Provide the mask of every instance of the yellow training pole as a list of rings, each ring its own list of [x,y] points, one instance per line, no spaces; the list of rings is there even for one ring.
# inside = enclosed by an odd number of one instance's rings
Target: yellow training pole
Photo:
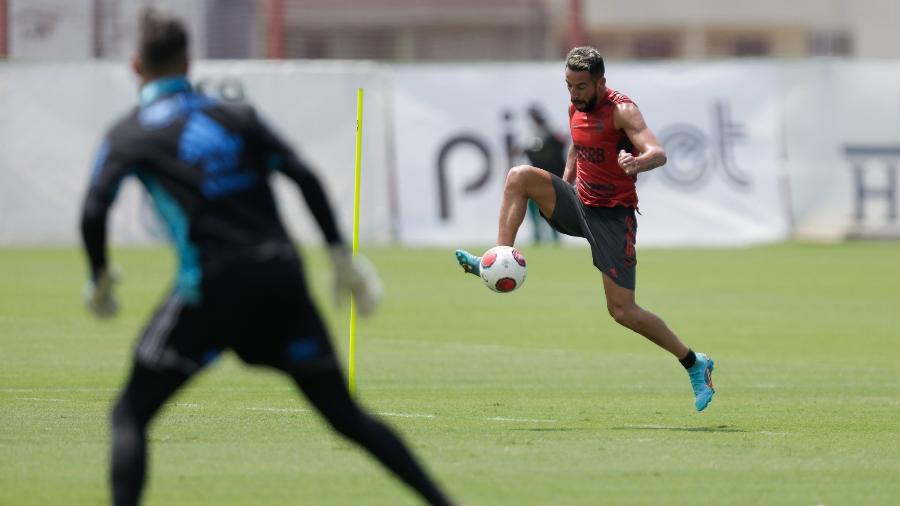
[[[352,253],[354,257],[358,253],[359,231],[359,221],[361,166],[362,130],[363,110],[363,88],[358,88],[357,99],[357,111],[355,157],[355,180],[353,226]],[[356,326],[356,310],[354,298],[351,293],[350,304],[349,358],[348,362],[349,376],[349,390],[351,395],[355,395],[355,348]]]

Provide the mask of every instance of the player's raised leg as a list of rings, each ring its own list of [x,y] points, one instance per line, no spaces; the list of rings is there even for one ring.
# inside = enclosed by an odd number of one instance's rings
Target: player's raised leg
[[[715,393],[711,378],[713,367],[713,360],[702,353],[696,353],[686,346],[661,318],[636,304],[634,291],[618,285],[604,272],[603,281],[608,311],[616,322],[638,333],[672,354],[679,360],[688,372],[695,397],[695,408],[701,412],[709,403]]]
[[[552,175],[546,171],[532,166],[523,165],[514,167],[507,174],[499,216],[497,245],[513,246],[519,228],[524,220],[527,210],[527,203],[529,198],[535,201],[545,216],[552,216],[556,201],[556,196],[552,181]]]
[[[535,201],[543,214],[547,216],[551,216],[555,207],[556,196],[552,181],[552,175],[548,172],[532,166],[523,165],[514,167],[507,174],[500,211],[497,241],[497,245],[513,246],[518,230],[526,215],[529,198]],[[479,276],[480,272],[479,264],[480,258],[463,250],[456,250],[456,258],[465,271]]]

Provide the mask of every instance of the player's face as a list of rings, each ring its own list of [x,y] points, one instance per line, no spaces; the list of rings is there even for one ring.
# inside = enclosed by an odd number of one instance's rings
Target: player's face
[[[598,89],[605,82],[605,78],[593,79],[589,72],[585,71],[575,71],[566,67],[565,74],[565,79],[570,95],[571,102],[577,110],[582,112],[590,110],[596,105]]]

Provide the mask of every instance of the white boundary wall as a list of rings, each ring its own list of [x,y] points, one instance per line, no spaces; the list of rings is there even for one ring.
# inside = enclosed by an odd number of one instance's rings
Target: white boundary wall
[[[837,240],[850,236],[900,237],[899,201],[900,188],[900,61],[857,61],[826,61],[787,65],[782,68],[782,91],[785,143],[796,235],[803,238]]]
[[[136,103],[137,83],[124,64],[92,64],[35,65],[13,64],[0,65],[0,182],[0,244],[72,244],[78,241],[77,221],[94,155],[108,126]],[[359,85],[367,90],[364,117],[363,193],[361,197],[361,239],[368,242],[387,242],[390,238],[388,156],[387,80],[384,70],[369,64],[303,64],[256,62],[200,62],[193,67],[192,80],[214,93],[242,93],[252,101],[268,122],[297,147],[299,154],[317,168],[348,236],[352,222],[352,207],[356,104],[356,90]],[[147,243],[164,233],[137,180],[130,179],[123,186],[111,216],[112,236],[118,243]],[[285,178],[277,178],[276,187],[282,214],[294,236],[316,242],[320,235],[295,187]]]
[[[639,245],[689,245],[728,246],[781,241],[794,235],[837,240],[852,235],[898,235],[898,163],[900,159],[900,62],[819,60],[801,62],[607,63],[609,85],[631,96],[668,149],[670,165],[640,177]],[[243,93],[320,172],[348,234],[352,212],[355,89],[365,87],[362,240],[375,244],[397,239],[408,244],[493,243],[502,181],[508,166],[527,162],[506,147],[526,143],[529,135],[524,109],[534,103],[543,108],[555,128],[567,133],[567,97],[560,64],[391,65],[345,62],[197,62],[191,76],[212,92]],[[92,159],[104,130],[135,102],[137,84],[124,63],[2,64],[0,75],[0,245],[76,243],[78,214]],[[117,243],[146,243],[159,237],[160,229],[136,182],[126,183],[112,216],[112,236]],[[306,241],[318,241],[319,235],[300,198],[285,180],[276,182],[281,208],[293,234]],[[439,162],[440,150],[455,138],[459,139]],[[527,220],[520,239],[529,239]]]

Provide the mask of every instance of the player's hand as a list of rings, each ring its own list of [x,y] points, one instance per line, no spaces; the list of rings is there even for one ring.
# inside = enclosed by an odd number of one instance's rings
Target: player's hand
[[[362,316],[366,316],[374,312],[380,302],[383,292],[383,286],[374,268],[366,258],[360,255],[355,256],[341,247],[332,247],[331,254],[335,271],[335,290],[336,302],[339,307],[344,303],[348,295],[352,293],[356,307]]]
[[[85,289],[84,300],[87,307],[97,318],[106,318],[114,316],[118,313],[119,306],[115,297],[113,288],[119,277],[118,269],[105,269],[98,274],[95,280],[89,281]]]
[[[619,151],[618,158],[618,163],[625,173],[629,175],[636,175],[638,172],[638,166],[636,158],[630,153],[623,149]]]

